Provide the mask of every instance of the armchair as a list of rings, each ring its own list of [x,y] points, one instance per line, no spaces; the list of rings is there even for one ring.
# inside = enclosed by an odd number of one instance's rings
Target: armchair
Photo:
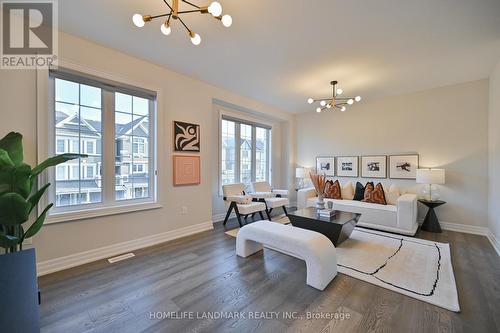
[[[251,196],[246,195],[245,190],[245,184],[229,184],[227,185],[223,185],[223,197],[227,212],[223,225],[225,226],[233,210],[234,210],[240,227],[242,227],[242,223],[241,219],[242,215],[245,219],[251,214],[259,213],[261,218],[264,219],[262,211],[267,211],[265,202],[253,201]]]
[[[254,182],[252,185],[253,190],[250,194],[255,201],[264,202],[266,206],[266,213],[269,220],[271,220],[270,213],[275,208],[282,207],[285,214],[287,215],[286,205],[289,205],[289,199],[287,198],[288,194],[288,190],[274,190],[268,182]]]

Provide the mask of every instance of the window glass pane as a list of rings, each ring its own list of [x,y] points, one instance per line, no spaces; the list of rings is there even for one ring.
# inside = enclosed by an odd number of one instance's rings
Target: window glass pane
[[[80,115],[82,120],[81,125],[80,132],[88,134],[94,134],[102,131],[102,114],[101,109],[88,108],[86,107],[80,107]]]
[[[131,113],[132,111],[132,96],[125,94],[119,93],[115,93],[115,110],[118,111],[127,113]]]
[[[74,82],[59,79],[55,79],[55,97],[56,101],[58,101],[75,104],[79,104],[79,84]]]
[[[256,140],[255,144],[256,148],[256,182],[263,181],[267,181],[267,176],[268,167],[267,158],[268,142],[267,138],[268,134],[268,130],[263,128],[257,127],[256,130]]]
[[[118,200],[145,198],[149,197],[149,186],[150,182],[149,173],[149,167],[150,163],[149,156],[149,100],[133,96],[122,94],[116,94],[115,127],[115,140],[117,148],[117,155],[115,161],[116,184],[115,189],[115,198]],[[124,104],[131,105],[131,110],[125,108]],[[124,113],[123,111],[131,113]]]
[[[240,124],[240,183],[248,184],[252,182],[252,126],[244,124]]]
[[[133,115],[120,112],[115,112],[115,135],[131,135],[132,133],[132,116]]]
[[[81,84],[83,85],[80,85],[80,104],[86,106],[90,107],[101,108],[101,89],[99,88],[86,85]]]
[[[102,141],[101,115],[103,111],[99,108],[80,107],[79,98],[80,93],[83,101],[85,95],[86,105],[101,106],[101,89],[55,78],[56,99],[63,102],[55,102],[55,117],[56,153],[62,153],[62,147],[66,153],[86,153],[92,155],[87,158],[71,160],[61,165],[56,170],[56,179],[55,194],[57,207],[101,202],[101,181],[96,174],[96,170],[100,170],[101,160],[100,154],[102,150],[100,146]],[[76,103],[72,105],[66,103]]]
[[[149,117],[145,116],[137,116],[134,113],[133,119],[132,135],[137,136],[145,137],[149,136]]]
[[[148,116],[149,114],[149,101],[146,99],[137,97],[133,97],[133,113],[136,115]]]
[[[236,166],[235,159],[236,161],[235,138],[235,123],[231,121],[222,120],[221,155],[222,155],[221,162],[221,177],[222,185],[236,183],[235,171],[236,173]]]

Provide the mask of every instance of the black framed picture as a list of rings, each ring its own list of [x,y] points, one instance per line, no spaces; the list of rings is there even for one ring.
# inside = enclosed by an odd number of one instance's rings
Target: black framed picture
[[[361,156],[361,177],[366,178],[387,178],[387,156],[383,155],[376,156]]]
[[[359,160],[358,156],[343,156],[339,157],[336,157],[336,167],[337,171],[336,173],[338,177],[358,177],[359,173]]]
[[[419,166],[419,154],[409,154],[405,155],[389,155],[389,177],[393,179],[416,179],[416,171]]]
[[[174,121],[174,151],[181,152],[200,152],[200,125],[178,121]]]
[[[316,160],[316,170],[317,174],[323,174],[329,177],[333,177],[335,175],[334,164],[334,157],[317,157]]]

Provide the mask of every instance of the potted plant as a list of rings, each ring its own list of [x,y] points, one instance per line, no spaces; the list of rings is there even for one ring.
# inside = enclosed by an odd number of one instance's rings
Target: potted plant
[[[5,254],[0,254],[0,293],[2,300],[0,315],[0,327],[9,331],[9,325],[34,325],[33,319],[38,323],[38,309],[28,310],[37,299],[36,266],[35,253],[34,249],[23,251],[22,246],[24,240],[35,235],[41,228],[45,220],[47,213],[53,204],[48,204],[38,216],[38,202],[51,184],[49,183],[38,187],[38,177],[45,169],[87,155],[75,154],[62,154],[49,158],[33,168],[24,162],[22,140],[22,134],[11,132],[0,140],[0,247],[5,250]],[[26,226],[30,220],[35,220],[31,225]]]

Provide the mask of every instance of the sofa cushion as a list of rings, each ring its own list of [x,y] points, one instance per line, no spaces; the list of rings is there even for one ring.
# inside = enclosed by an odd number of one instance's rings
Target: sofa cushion
[[[384,191],[383,187],[381,183],[378,183],[374,188],[373,183],[367,183],[365,190],[363,202],[372,203],[376,204],[387,205],[386,199],[385,198]]]
[[[342,199],[347,200],[353,200],[354,196],[354,191],[353,186],[351,181],[348,182],[342,186],[341,192],[342,196]]]
[[[353,199],[353,200],[360,201],[364,199],[365,186],[364,186],[359,182],[357,182],[356,185],[355,193]]]
[[[325,194],[325,198],[334,199],[342,199],[340,184],[338,180],[334,182],[330,180],[326,182],[326,184],[324,194]]]
[[[393,184],[386,190],[385,186],[384,189],[384,193],[386,200],[387,204],[392,205],[397,205],[397,201],[401,194],[399,188]]]

